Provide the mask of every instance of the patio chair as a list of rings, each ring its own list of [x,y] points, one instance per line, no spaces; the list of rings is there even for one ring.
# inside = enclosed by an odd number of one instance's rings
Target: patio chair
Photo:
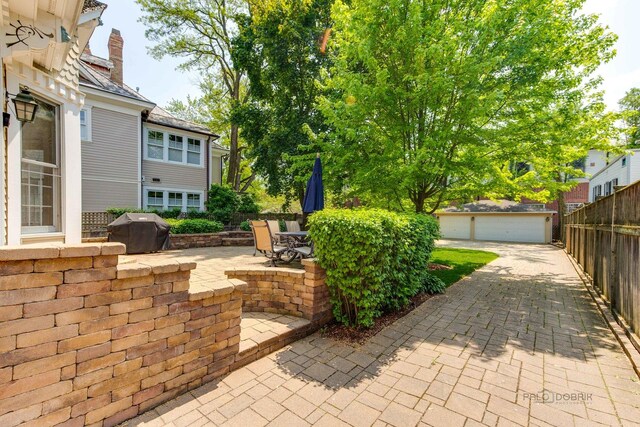
[[[313,243],[311,243],[310,246],[300,246],[292,248],[292,251],[299,255],[301,259],[313,257],[314,251]]]
[[[285,221],[287,231],[290,232],[297,232],[301,231],[300,224],[299,225],[298,221]]]
[[[275,267],[275,261],[280,259],[283,253],[285,253],[289,248],[285,246],[275,245],[272,236],[269,225],[268,225],[267,221],[251,221],[251,226],[254,236],[255,251],[263,253],[271,261],[271,265]]]
[[[275,233],[280,233],[280,228],[279,221],[277,220],[268,220],[266,221],[269,227],[271,234],[273,240],[275,244],[279,245],[284,246],[286,242],[282,239],[283,238]]]

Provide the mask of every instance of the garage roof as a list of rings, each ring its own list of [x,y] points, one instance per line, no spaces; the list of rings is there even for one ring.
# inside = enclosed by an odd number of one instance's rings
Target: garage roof
[[[541,204],[523,204],[507,200],[492,201],[488,200],[479,201],[465,204],[461,206],[449,207],[438,211],[437,214],[458,213],[525,213],[542,214],[557,213],[554,211],[548,210]]]

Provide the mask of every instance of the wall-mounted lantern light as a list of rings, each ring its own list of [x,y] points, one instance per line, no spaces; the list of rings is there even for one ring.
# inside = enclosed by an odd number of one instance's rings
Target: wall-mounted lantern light
[[[15,105],[16,116],[19,121],[24,123],[27,122],[33,122],[35,118],[38,109],[38,105],[34,98],[31,94],[28,88],[23,87],[17,95],[13,99],[14,107]]]

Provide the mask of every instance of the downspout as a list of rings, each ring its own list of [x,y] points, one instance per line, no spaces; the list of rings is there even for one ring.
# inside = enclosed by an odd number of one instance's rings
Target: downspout
[[[0,242],[0,245],[6,245],[8,242],[7,235],[8,237],[8,223],[7,219],[8,215],[8,127],[3,127],[3,160],[2,158],[3,166],[3,187],[2,191],[4,200],[3,199],[2,216],[3,221],[2,228],[2,238]],[[3,86],[2,89],[4,97],[3,112],[9,112],[8,107],[7,86],[7,79],[6,66],[2,63],[2,82]]]
[[[140,172],[140,191],[139,195],[140,203],[140,208],[144,210],[144,198],[143,196],[144,192],[143,169],[144,147],[144,119],[145,111],[143,110],[140,115],[140,154],[139,158],[140,166],[139,164]]]
[[[212,156],[211,147],[211,136],[209,136],[206,143],[207,145],[206,150],[207,156],[206,163],[206,167],[207,179],[206,177],[207,185],[205,191],[205,195],[209,193],[208,192],[210,188],[212,183],[211,174],[211,160]]]

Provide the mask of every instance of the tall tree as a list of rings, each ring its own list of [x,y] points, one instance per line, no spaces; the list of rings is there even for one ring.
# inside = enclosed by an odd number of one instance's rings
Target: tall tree
[[[155,45],[149,50],[156,59],[167,55],[184,58],[183,68],[201,70],[208,78],[207,82],[216,84],[216,88],[227,99],[232,109],[246,101],[246,91],[243,87],[244,74],[232,61],[233,39],[237,34],[238,24],[236,17],[249,11],[248,0],[135,0],[142,8],[143,15],[141,21],[147,26],[146,35]],[[242,153],[239,143],[239,126],[227,117],[229,132],[229,146],[230,152],[227,170],[227,182],[236,190],[240,189],[241,179],[240,166]]]
[[[620,107],[626,127],[625,131],[628,145],[634,147],[640,145],[640,88],[631,88],[619,102]]]
[[[211,131],[220,135],[219,143],[224,146],[230,146],[230,119],[231,101],[219,85],[205,77],[200,83],[200,88],[204,96],[199,97],[187,96],[186,100],[171,100],[166,109],[179,118],[201,124],[208,127]],[[238,150],[241,155],[241,159],[238,168],[236,183],[240,185],[235,190],[242,192],[246,191],[254,182],[256,175],[251,168],[251,162],[243,154],[244,145],[241,138],[238,143]],[[228,176],[227,169],[223,172]]]
[[[242,70],[246,70],[251,89],[250,101],[234,111],[234,118],[242,127],[242,136],[248,143],[250,156],[254,161],[252,168],[265,178],[270,195],[284,194],[289,201],[294,200],[302,203],[306,181],[310,175],[316,150],[315,135],[324,130],[324,119],[315,106],[318,89],[316,82],[328,59],[322,52],[322,39],[330,23],[330,12],[332,0],[266,0],[253,4],[250,14],[240,21],[240,31],[234,42],[234,61]]]
[[[598,86],[590,76],[600,64],[610,58],[615,37],[597,24],[597,17],[578,14],[584,0],[549,1],[545,0],[352,0],[348,3],[338,0],[333,9],[334,31],[329,47],[335,63],[323,85],[327,94],[320,99],[320,107],[332,128],[331,161],[326,167],[343,171],[338,186],[351,188],[368,197],[370,202],[400,208],[408,199],[416,212],[433,211],[444,202],[462,199],[478,194],[500,195],[512,190],[522,195],[526,189],[540,188],[543,174],[514,174],[508,165],[515,161],[526,161],[529,154],[550,149],[557,150],[574,145],[572,138],[550,138],[555,111],[577,118],[589,94]],[[566,164],[549,160],[544,167],[560,173]],[[547,197],[539,192],[528,191],[535,198]],[[608,122],[597,122],[594,126],[605,126]]]

